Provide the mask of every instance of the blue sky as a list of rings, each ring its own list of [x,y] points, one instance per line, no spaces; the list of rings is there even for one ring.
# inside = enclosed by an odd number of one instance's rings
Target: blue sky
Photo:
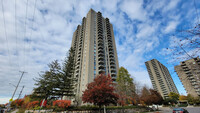
[[[25,85],[23,95],[31,93],[34,86],[33,78],[38,77],[38,73],[47,69],[47,64],[57,58],[61,63],[71,45],[73,32],[74,32],[78,24],[81,24],[82,19],[92,7],[95,11],[100,11],[104,17],[108,17],[113,25],[119,61],[119,65],[128,69],[135,81],[141,85],[146,85],[151,88],[152,86],[144,62],[154,58],[157,59],[167,67],[171,73],[180,94],[186,94],[186,93],[176,73],[174,73],[174,65],[179,64],[179,61],[173,59],[171,53],[166,48],[171,48],[175,45],[174,40],[178,40],[180,37],[172,36],[182,29],[188,29],[195,26],[198,22],[198,18],[200,6],[200,1],[196,0],[196,10],[193,0],[79,0],[22,0],[10,0],[2,0],[0,4],[0,60],[0,103],[6,103],[11,97],[15,87],[8,84],[11,83],[16,85],[21,74],[18,70],[28,72],[24,76],[20,85],[21,86]],[[15,98],[17,98],[21,88],[20,86],[16,94]],[[2,2],[3,4],[3,11],[2,8]],[[5,20],[5,26],[4,23],[4,18]]]

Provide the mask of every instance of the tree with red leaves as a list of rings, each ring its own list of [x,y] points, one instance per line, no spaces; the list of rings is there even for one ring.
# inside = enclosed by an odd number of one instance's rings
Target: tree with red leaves
[[[99,75],[95,78],[93,82],[92,82],[87,85],[87,89],[84,91],[83,92],[82,99],[84,103],[93,103],[94,105],[98,105],[100,109],[102,105],[116,104],[118,99],[118,95],[115,93],[114,94],[115,88],[114,89],[112,79],[109,74],[107,77],[106,75],[101,74]]]

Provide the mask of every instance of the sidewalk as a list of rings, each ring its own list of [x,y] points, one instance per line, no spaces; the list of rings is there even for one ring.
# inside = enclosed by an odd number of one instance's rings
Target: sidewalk
[[[17,113],[18,111],[18,109],[15,109],[17,110],[10,112],[13,113]]]

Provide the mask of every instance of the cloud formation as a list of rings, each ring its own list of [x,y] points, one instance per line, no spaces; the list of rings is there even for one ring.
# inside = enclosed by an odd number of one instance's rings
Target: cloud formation
[[[113,25],[119,60],[119,65],[128,69],[134,79],[142,84],[145,84],[152,88],[148,74],[145,67],[144,62],[153,58],[157,58],[162,64],[167,65],[165,58],[171,58],[160,53],[173,43],[170,41],[169,34],[173,33],[181,26],[187,27],[188,25],[193,24],[197,21],[195,13],[190,13],[194,11],[194,5],[187,1],[173,0],[154,0],[150,1],[146,0],[143,1],[139,0],[86,0],[56,0],[58,1],[50,0],[16,0],[6,1],[8,0],[3,0],[4,11],[0,9],[0,87],[0,103],[5,103],[11,96],[14,90],[14,87],[8,83],[17,84],[18,81],[21,74],[19,70],[28,72],[24,76],[19,86],[25,85],[23,95],[31,93],[34,86],[33,78],[38,77],[38,73],[47,69],[47,64],[56,59],[58,59],[61,63],[71,45],[72,36],[78,24],[81,24],[82,18],[86,15],[90,8],[92,8],[96,11],[100,11],[104,17],[108,17]],[[179,81],[176,85],[180,90],[178,91],[185,93]],[[197,8],[199,12],[200,3],[197,1]],[[19,93],[21,88],[18,88],[15,98]],[[5,20],[5,27],[4,25],[3,13]],[[174,80],[178,79],[176,76]],[[5,28],[6,27],[6,35],[5,32]]]

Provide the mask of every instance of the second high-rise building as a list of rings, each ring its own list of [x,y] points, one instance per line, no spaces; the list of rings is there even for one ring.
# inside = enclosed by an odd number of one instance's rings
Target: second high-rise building
[[[150,77],[154,90],[156,90],[160,93],[163,98],[168,97],[169,93],[171,92],[178,93],[178,91],[169,72],[167,68],[157,60],[156,59],[152,59],[152,60],[145,62],[146,67],[148,71]]]
[[[109,74],[112,78],[114,82],[116,81],[117,73],[118,68],[119,68],[116,48],[112,24],[110,23],[108,18],[104,18],[100,12],[96,12],[92,9],[88,12],[87,17],[82,18],[82,25],[78,25],[76,30],[73,35],[72,45],[70,45],[74,48],[75,52],[75,68],[74,75],[77,80],[75,86],[75,90],[76,98],[79,98],[79,101],[82,94],[85,89],[86,89],[86,85],[94,80],[95,76],[102,73]]]
[[[179,77],[187,92],[187,94],[191,94],[192,96],[197,97],[199,96],[200,98],[200,61],[199,57],[195,57],[197,58],[194,58],[184,61],[181,62],[180,65],[178,65],[174,67]]]

